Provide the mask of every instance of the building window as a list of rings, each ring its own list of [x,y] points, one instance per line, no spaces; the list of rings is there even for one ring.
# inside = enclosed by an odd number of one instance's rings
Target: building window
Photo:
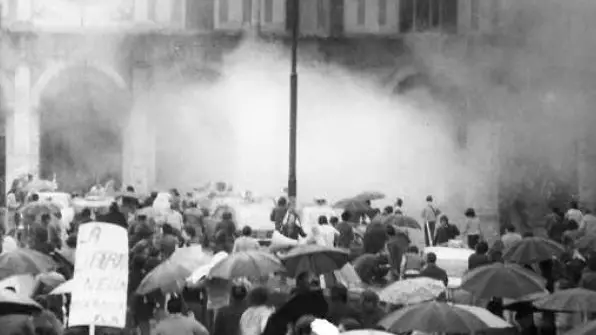
[[[479,5],[478,0],[471,0],[470,2],[471,16],[471,22],[470,22],[472,31],[473,30],[478,30],[479,28],[479,14],[480,16],[479,9]]]
[[[265,0],[264,3],[264,20],[266,23],[270,23],[273,22],[273,0]]]
[[[326,29],[327,23],[326,16],[328,12],[327,11],[325,7],[325,2],[323,1],[317,1],[317,28],[320,29]]]
[[[223,23],[228,22],[229,16],[229,7],[228,0],[219,0],[219,21]]]
[[[147,17],[149,21],[156,21],[157,4],[157,0],[148,0],[147,4],[148,16],[149,17]]]
[[[437,30],[445,32],[454,32],[457,26],[458,0],[400,0],[399,4],[400,8],[399,12],[400,32],[405,33],[416,31]]]
[[[363,26],[364,24],[365,26],[366,7],[365,0],[358,0],[357,9],[357,25]]]
[[[378,6],[378,22],[380,26],[385,26],[387,23],[387,0],[377,0],[379,1]]]

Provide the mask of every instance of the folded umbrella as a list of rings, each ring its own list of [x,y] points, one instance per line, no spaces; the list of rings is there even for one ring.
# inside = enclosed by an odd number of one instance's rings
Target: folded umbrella
[[[493,263],[493,264],[481,266],[465,273],[462,280],[461,288],[473,294],[476,298],[483,299],[489,299],[493,297],[504,298],[517,299],[524,296],[545,291],[545,280],[537,274],[525,269],[517,264],[504,263]]]
[[[254,278],[256,279],[268,276],[273,273],[284,271],[285,269],[280,260],[274,255],[268,252],[258,251],[248,251],[244,252],[233,253],[213,266],[209,272],[209,277],[213,278],[215,277],[230,280],[236,278]]]
[[[551,259],[561,256],[565,251],[564,247],[556,242],[547,238],[533,236],[523,238],[522,240],[514,244],[504,253],[503,258],[507,261],[513,262],[519,264],[531,264]]]
[[[0,280],[1,280],[14,275],[18,275],[27,274],[36,275],[40,273],[49,272],[56,268],[56,264],[52,258],[40,252],[31,249],[21,248],[10,252],[0,254]]]
[[[332,272],[340,269],[348,262],[349,252],[344,249],[327,247],[314,244],[296,246],[287,253],[279,256],[286,269],[287,274],[294,277],[304,272],[312,273],[318,275]]]
[[[510,324],[484,309],[472,306],[451,304],[433,301],[406,307],[389,314],[379,322],[379,325],[391,332],[400,333],[408,332],[416,330],[431,333],[472,333],[497,328],[502,329],[511,327]]]

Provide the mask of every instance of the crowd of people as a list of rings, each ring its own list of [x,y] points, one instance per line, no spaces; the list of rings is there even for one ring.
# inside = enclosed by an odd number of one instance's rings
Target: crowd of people
[[[129,311],[128,326],[124,333],[183,335],[274,335],[290,333],[297,335],[314,333],[310,326],[315,318],[327,319],[341,330],[378,329],[377,324],[387,313],[374,289],[368,289],[361,294],[357,303],[350,301],[348,288],[330,276],[320,277],[301,272],[295,279],[295,285],[289,295],[265,286],[250,287],[244,283],[233,285],[230,292],[230,303],[214,313],[209,306],[206,287],[187,287],[178,295],[165,295],[158,291],[144,296],[135,293],[144,276],[169,257],[180,247],[199,245],[216,253],[223,251],[230,254],[263,249],[249,226],[241,226],[229,211],[223,214],[220,221],[214,223],[207,208],[201,208],[195,200],[182,198],[177,190],[170,191],[170,208],[157,214],[152,207],[158,193],[153,193],[143,200],[134,195],[134,189],[129,187],[122,194],[120,203],[112,203],[106,213],[85,208],[66,226],[55,223],[61,219],[60,213],[44,213],[36,217],[19,217],[3,231],[3,253],[24,247],[52,256],[60,266],[56,271],[66,279],[72,278],[76,251],[77,231],[85,223],[97,221],[115,224],[128,229],[130,246]],[[362,281],[371,287],[382,286],[394,281],[417,277],[429,277],[449,285],[447,272],[437,264],[437,255],[431,252],[423,256],[418,246],[412,244],[408,230],[385,223],[386,217],[405,214],[402,198],[382,210],[373,208],[370,201],[364,201],[367,210],[346,210],[338,216],[319,216],[317,223],[307,230],[302,224],[293,203],[282,197],[269,215],[277,232],[289,239],[311,244],[349,249],[351,262]],[[572,201],[566,213],[556,208],[531,232],[518,233],[514,226],[506,226],[498,241],[489,246],[484,224],[471,208],[466,211],[463,225],[452,224],[433,202],[430,195],[420,216],[426,246],[443,245],[458,239],[475,251],[468,260],[468,270],[496,262],[503,262],[503,252],[524,238],[541,237],[551,239],[565,246],[567,252],[560,257],[526,266],[544,277],[549,291],[572,287],[581,287],[596,291],[596,258],[589,249],[578,248],[577,241],[583,236],[596,235],[596,217],[588,210],[580,210],[578,202]],[[554,313],[544,311],[539,322],[535,322],[535,311],[530,302],[517,309],[513,320],[521,334],[557,334],[574,326],[574,319],[555,319]],[[43,317],[52,321],[35,324],[35,334],[50,335],[88,331],[75,328],[64,330],[60,323],[68,312],[62,308],[64,301],[47,295],[52,287],[42,285],[34,295],[47,310],[33,319]],[[312,311],[307,308],[294,318],[291,325],[271,323],[270,316],[290,297],[295,299],[301,295],[307,296],[311,305],[317,299],[317,309]],[[486,303],[487,309],[497,315],[504,316],[506,307],[502,299],[492,299]],[[27,196],[27,203],[40,201],[34,193]],[[116,330],[98,328],[99,333],[113,334]],[[286,278],[280,278],[279,285],[288,284]],[[324,296],[321,287],[325,287],[328,295]]]

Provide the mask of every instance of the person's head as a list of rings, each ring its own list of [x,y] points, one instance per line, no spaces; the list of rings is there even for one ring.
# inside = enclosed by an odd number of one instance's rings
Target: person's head
[[[373,310],[377,308],[380,300],[378,294],[371,290],[367,290],[362,293],[361,300],[362,309],[365,311],[369,311]]]
[[[332,216],[329,221],[329,223],[333,226],[337,225],[339,222],[339,221],[338,217],[334,216]]]
[[[172,236],[176,235],[174,228],[173,228],[170,224],[166,223],[162,225],[162,233],[165,235],[172,235]]]
[[[351,216],[350,212],[346,211],[344,211],[341,215],[341,220],[344,222],[350,221],[351,217]]]
[[[403,205],[403,199],[401,198],[397,198],[396,201],[396,206],[398,207],[402,207]]]
[[[184,310],[184,304],[181,298],[177,297],[174,297],[169,300],[167,304],[167,311],[171,314],[182,314]]]
[[[514,225],[510,224],[509,224],[505,226],[505,229],[506,233],[514,233],[516,230]]]
[[[126,192],[134,193],[135,192],[135,188],[133,186],[129,185],[126,188]]]
[[[407,252],[410,253],[415,254],[419,254],[419,250],[417,246],[413,245],[412,245],[408,247]]]
[[[321,225],[326,225],[328,224],[328,220],[326,216],[322,215],[318,217],[318,223]]]
[[[75,234],[71,234],[67,237],[66,242],[67,247],[72,248],[70,249],[75,249],[77,245],[77,235]]]
[[[86,208],[88,207],[84,208],[81,212],[81,216],[85,218],[90,218],[91,216],[91,212],[90,208]]]
[[[449,219],[446,215],[442,215],[439,220],[440,224],[444,226],[450,225],[449,224]]]
[[[429,194],[426,198],[426,202],[431,203],[433,202],[433,197],[430,195]]]
[[[465,214],[464,212],[465,216],[465,217],[470,218],[474,218],[476,217],[476,213],[474,209],[472,208],[468,208],[467,210],[466,208]]]
[[[268,304],[269,300],[269,292],[267,288],[263,287],[255,287],[248,295],[248,300],[250,305],[253,306],[262,306]]]
[[[577,200],[572,200],[571,202],[570,200],[569,207],[572,209],[579,209],[579,204]]]
[[[277,201],[277,206],[282,207],[288,206],[287,205],[287,199],[284,197],[280,197]]]
[[[186,225],[183,227],[184,231],[189,238],[192,239],[196,237],[196,231],[194,227],[190,225]]]
[[[436,254],[432,252],[431,252],[426,255],[426,262],[429,264],[436,264],[437,258]]]
[[[294,326],[294,330],[293,335],[310,335],[312,334],[312,330],[311,326],[312,322],[316,320],[316,318],[312,315],[304,315],[299,318],[296,322]]]
[[[231,221],[233,217],[232,218],[232,213],[227,211],[222,214],[222,220],[229,221]]]
[[[489,248],[488,244],[484,241],[481,241],[476,245],[475,250],[477,254],[479,254],[483,255],[487,253],[489,249]]]
[[[385,206],[383,210],[383,214],[388,215],[394,214],[393,213],[393,207],[389,206]]]
[[[42,214],[40,220],[41,218],[41,222],[45,224],[50,223],[51,219],[51,215],[49,214]]]
[[[230,294],[232,301],[237,302],[242,302],[247,296],[247,292],[248,294],[246,287],[243,285],[233,285],[231,289],[231,294]]]
[[[393,237],[397,235],[396,230],[392,225],[387,225],[386,230],[386,232],[389,237]]]
[[[371,200],[365,200],[364,202],[369,208],[371,205]]]
[[[170,190],[170,194],[175,197],[179,197],[180,196],[180,192],[175,188],[173,188]]]
[[[576,220],[572,219],[568,221],[567,230],[572,231],[578,230],[579,229],[579,225]]]
[[[109,210],[112,214],[113,213],[119,212],[119,207],[117,203],[116,202],[112,202],[109,208]]]
[[[344,304],[348,302],[348,291],[346,287],[338,284],[338,285],[333,286],[330,293],[332,302],[340,303],[344,303]]]
[[[39,201],[39,195],[35,193],[30,196],[30,200],[33,202]]]
[[[316,289],[320,288],[320,282],[318,278],[318,277],[311,273],[307,272],[301,272],[296,278],[296,287],[299,289]]]
[[[248,237],[252,236],[252,228],[249,226],[244,226],[242,230],[242,235]]]

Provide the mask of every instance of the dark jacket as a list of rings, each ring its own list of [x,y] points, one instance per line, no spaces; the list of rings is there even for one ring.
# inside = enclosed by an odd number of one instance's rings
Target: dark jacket
[[[213,331],[212,335],[240,335],[240,320],[242,315],[246,309],[245,305],[240,303],[236,303],[222,308],[218,311],[216,317]]]
[[[386,243],[388,239],[388,236],[386,232],[386,228],[384,224],[376,222],[369,224],[364,235],[363,241],[364,245],[364,252],[374,254],[380,252],[384,248]]]
[[[356,320],[361,323],[362,322],[360,313],[356,309],[352,307],[347,303],[339,302],[332,302],[329,306],[329,308],[327,316],[327,320],[336,325],[339,325],[342,320],[350,318]]]
[[[437,280],[443,281],[446,286],[448,285],[448,276],[446,272],[446,271],[439,267],[435,264],[427,264],[427,265],[420,273],[420,277],[426,277],[431,278]]]
[[[387,244],[387,249],[389,254],[389,258],[390,264],[392,269],[398,273],[400,272],[401,264],[404,254],[409,246],[411,241],[408,235],[404,232],[398,231],[395,237],[391,238]]]
[[[468,270],[472,270],[481,266],[486,265],[491,263],[490,258],[485,254],[481,254],[475,253],[471,255],[470,255],[468,259]]]
[[[447,242],[454,239],[461,234],[459,230],[455,225],[447,224],[446,226],[442,225],[438,227],[435,233],[434,244],[435,245],[439,245]]]

